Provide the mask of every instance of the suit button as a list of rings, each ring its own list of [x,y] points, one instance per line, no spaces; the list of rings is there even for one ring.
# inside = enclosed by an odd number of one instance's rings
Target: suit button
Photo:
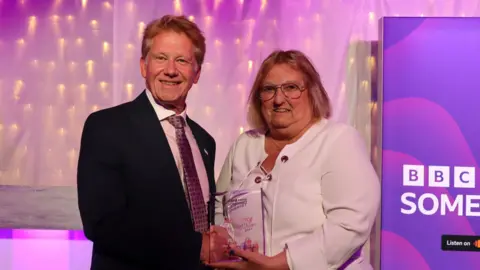
[[[257,184],[261,182],[261,176],[260,178],[259,176],[255,178],[255,183],[257,183]]]
[[[285,163],[288,161],[288,157],[286,156],[282,156],[281,159],[282,162]]]

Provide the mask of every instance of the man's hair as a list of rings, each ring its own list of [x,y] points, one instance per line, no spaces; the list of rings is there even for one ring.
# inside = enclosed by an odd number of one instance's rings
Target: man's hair
[[[309,95],[313,112],[313,116],[318,119],[323,118],[328,119],[331,115],[331,104],[327,93],[321,81],[320,76],[312,63],[304,53],[296,50],[287,50],[289,51],[276,50],[269,55],[262,63],[257,74],[249,95],[248,110],[247,120],[251,128],[258,129],[266,129],[267,127],[261,111],[262,102],[259,97],[260,91],[266,77],[270,71],[275,65],[286,64],[292,68],[302,73],[307,93]]]
[[[153,42],[153,38],[162,32],[171,31],[181,34],[185,34],[189,38],[193,44],[195,48],[195,58],[198,65],[201,66],[203,63],[206,50],[205,38],[202,32],[197,25],[189,20],[184,16],[165,15],[162,18],[151,21],[146,27],[143,35],[141,51],[142,59],[146,59],[147,56],[151,48]]]

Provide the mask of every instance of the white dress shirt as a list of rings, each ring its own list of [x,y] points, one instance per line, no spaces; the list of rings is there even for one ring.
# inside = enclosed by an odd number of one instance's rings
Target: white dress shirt
[[[251,131],[241,134],[231,148],[217,182],[217,192],[247,188],[264,188],[264,225],[266,240],[266,256],[273,256],[286,249],[290,270],[324,270],[337,269],[344,265],[347,270],[372,269],[361,253],[362,247],[368,239],[380,204],[380,186],[378,177],[371,163],[363,142],[356,130],[346,125],[323,120],[313,125],[296,143],[287,145],[280,153],[271,172],[267,174],[260,166],[267,156],[265,149],[265,137],[263,132]],[[223,220],[221,203],[217,201],[215,213],[216,224],[221,224]],[[257,184],[254,179],[260,176],[263,180]]]
[[[172,115],[175,115],[175,112],[167,109],[155,102],[155,101],[151,93],[147,88],[146,93],[148,98],[154,109],[166,136],[177,166],[181,179],[184,190],[186,191],[186,187],[184,179],[183,167],[179,150],[176,138],[175,128],[170,124],[166,118]],[[186,124],[185,129],[186,136],[191,148],[196,169],[199,179],[205,203],[209,202],[209,182],[202,156],[197,143],[186,119],[186,111],[183,111],[179,116],[184,118]]]

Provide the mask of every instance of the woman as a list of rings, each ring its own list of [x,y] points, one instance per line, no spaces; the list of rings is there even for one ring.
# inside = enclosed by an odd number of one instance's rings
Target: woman
[[[247,259],[241,262],[223,262],[212,264],[213,267],[235,269],[292,269],[296,270],[335,269],[372,269],[361,254],[361,249],[368,239],[379,207],[380,195],[379,181],[370,161],[362,140],[354,128],[328,120],[331,110],[329,99],[315,68],[305,55],[298,51],[275,51],[265,59],[260,68],[250,94],[248,115],[249,123],[255,129],[241,135],[232,146],[217,182],[217,192],[248,188],[262,188],[264,192],[264,227],[266,239],[266,256],[250,251],[233,248],[234,254]],[[216,224],[223,222],[222,205],[219,201],[216,206]]]

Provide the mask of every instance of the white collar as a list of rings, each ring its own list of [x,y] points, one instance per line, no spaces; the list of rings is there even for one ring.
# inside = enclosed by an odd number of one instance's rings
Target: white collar
[[[158,118],[161,121],[172,115],[176,115],[176,113],[172,110],[167,109],[156,102],[150,90],[146,89],[146,94],[148,99],[153,107]],[[184,118],[185,121],[186,119],[186,109],[185,109],[178,115]]]

